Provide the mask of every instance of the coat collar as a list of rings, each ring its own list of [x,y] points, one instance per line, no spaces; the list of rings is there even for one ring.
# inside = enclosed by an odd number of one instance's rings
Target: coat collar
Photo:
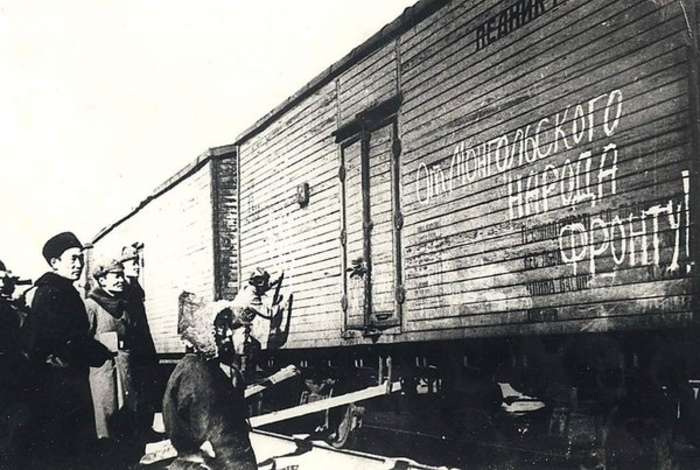
[[[93,288],[87,297],[93,300],[115,318],[121,318],[127,307],[127,303],[124,299],[114,296],[112,296],[105,292],[100,286]]]
[[[73,287],[74,280],[69,279],[65,278],[53,272],[47,272],[40,277],[35,283],[36,286],[43,286],[68,287]]]

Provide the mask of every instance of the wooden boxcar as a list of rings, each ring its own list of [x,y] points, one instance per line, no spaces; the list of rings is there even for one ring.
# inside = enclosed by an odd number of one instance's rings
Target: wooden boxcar
[[[150,326],[158,352],[165,358],[178,356],[186,351],[177,331],[180,294],[187,292],[204,299],[233,296],[238,289],[237,266],[236,233],[238,221],[235,146],[226,146],[210,149],[161,185],[146,199],[124,217],[100,231],[93,239],[86,273],[89,274],[91,261],[104,257],[119,256],[123,247],[137,243],[141,246],[142,271],[140,281],[146,291],[146,307]]]
[[[240,176],[240,271],[245,274],[257,267],[284,271],[286,287],[295,295],[287,348],[311,348],[484,337],[686,328],[693,325],[694,255],[694,159],[698,149],[697,4],[693,1],[422,1],[332,67],[237,139]]]
[[[162,194],[98,236],[96,245],[130,237],[145,242],[147,306],[161,352],[176,352],[177,295],[184,289],[211,298],[233,296],[237,282],[258,268],[285,275],[283,292],[294,299],[285,322],[259,337],[269,363],[294,361],[334,371],[336,382],[346,368],[365,364],[379,373],[378,358],[392,356],[401,373],[448,383],[462,368],[485,370],[546,400],[570,403],[586,397],[598,402],[634,397],[631,376],[644,377],[665,396],[696,376],[698,249],[697,157],[700,147],[698,2],[682,0],[422,0],[331,67],[239,136],[230,148],[200,159]],[[185,274],[172,269],[187,265]]]

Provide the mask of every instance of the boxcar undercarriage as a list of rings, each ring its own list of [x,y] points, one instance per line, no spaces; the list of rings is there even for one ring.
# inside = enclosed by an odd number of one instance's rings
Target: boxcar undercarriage
[[[301,376],[269,390],[251,402],[251,412],[258,415],[373,387],[387,380],[401,383],[401,391],[266,426],[272,430],[293,434],[313,434],[335,446],[410,458],[427,464],[469,468],[661,468],[693,468],[698,457],[700,410],[697,398],[700,381],[688,374],[697,359],[697,338],[681,330],[662,333],[632,332],[621,334],[599,334],[501,338],[346,349],[283,351],[258,356],[260,376],[289,363],[300,367]]]

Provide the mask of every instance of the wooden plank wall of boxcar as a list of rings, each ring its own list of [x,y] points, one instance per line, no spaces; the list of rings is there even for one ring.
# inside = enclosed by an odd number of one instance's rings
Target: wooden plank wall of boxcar
[[[439,337],[609,330],[621,328],[672,327],[688,324],[690,314],[691,243],[688,106],[687,24],[682,3],[641,0],[537,1],[455,1],[401,37],[401,88],[404,98],[400,118],[403,143],[403,193],[406,301],[404,327],[408,339]]]
[[[283,347],[306,347],[338,345],[344,324],[340,298],[344,294],[341,273],[344,266],[340,243],[341,225],[341,200],[339,172],[339,148],[332,133],[353,119],[357,113],[397,93],[397,76],[396,43],[372,54],[298,104],[267,128],[240,146],[241,273],[246,278],[257,266],[278,273],[284,269],[286,292],[294,295],[292,317],[290,322],[289,341]],[[297,185],[309,183],[310,199],[308,206],[302,208],[296,201]],[[361,197],[361,193],[355,193],[347,197]]]
[[[138,211],[118,225],[95,243],[94,256],[118,254],[122,246],[137,241],[145,243],[143,251],[145,265],[142,273],[141,282],[146,292],[146,308],[150,327],[158,352],[162,354],[184,353],[184,347],[177,333],[178,309],[178,297],[184,291],[192,292],[205,299],[212,300],[214,293],[214,277],[211,190],[211,161],[167,191],[149,202]]]
[[[284,270],[286,293],[293,293],[293,310],[290,335],[296,345],[313,345],[336,333],[340,328],[339,304],[340,296],[339,286],[340,266],[338,258],[339,251],[338,162],[337,149],[332,133],[336,128],[337,117],[335,84],[330,83],[289,111],[262,132],[240,146],[240,257],[241,275],[244,280],[259,267],[277,275]],[[297,202],[297,186],[308,182],[310,197],[309,206],[301,207]]]
[[[682,4],[644,0],[488,0],[452,2],[363,58],[241,144],[241,267],[244,277],[256,267],[286,272],[286,285],[295,297],[288,348],[480,336],[685,326],[689,323],[692,267],[688,79],[688,29]],[[360,246],[360,215],[342,211],[361,207],[359,192],[344,193],[338,174],[343,154],[330,133],[351,123],[357,115],[396,95],[403,98],[398,114],[398,130],[403,150],[399,158],[402,264],[398,283],[406,290],[399,329],[370,340],[359,335],[340,336],[347,325],[338,299],[349,291],[341,275],[350,261],[337,240],[342,227],[347,230],[347,247]],[[296,186],[306,181],[312,190],[309,206],[302,209],[295,201]],[[375,193],[370,205],[396,195]],[[360,158],[349,144],[346,158]],[[351,162],[343,162],[350,178]]]

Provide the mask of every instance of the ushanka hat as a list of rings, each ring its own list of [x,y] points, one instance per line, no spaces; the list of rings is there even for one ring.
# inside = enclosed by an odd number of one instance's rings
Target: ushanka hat
[[[68,248],[77,248],[84,249],[84,247],[75,235],[71,232],[62,232],[49,239],[45,244],[42,250],[42,254],[49,264],[53,258],[59,258]]]
[[[231,315],[231,323],[234,328],[241,327],[246,320],[240,316],[239,312],[231,301],[221,300],[210,302],[200,302],[191,294],[184,293],[180,300],[182,306],[178,321],[178,329],[182,339],[194,348],[200,354],[209,359],[218,357],[219,353],[215,335],[215,320],[218,315],[228,310]]]

